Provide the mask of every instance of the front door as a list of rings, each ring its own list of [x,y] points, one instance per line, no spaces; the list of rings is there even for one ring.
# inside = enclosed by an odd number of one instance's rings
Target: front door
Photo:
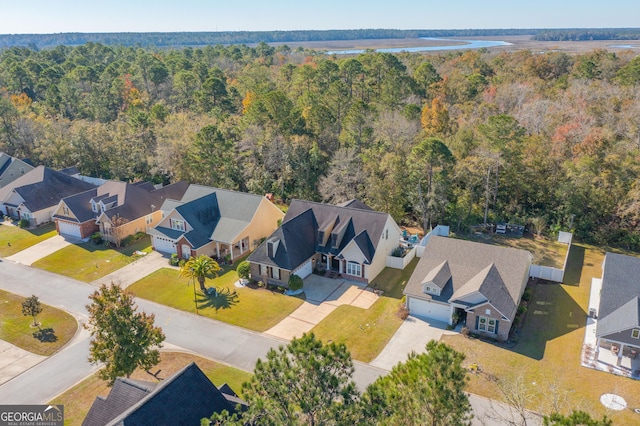
[[[339,271],[340,267],[340,259],[333,257],[331,263],[331,269],[337,271]]]
[[[189,245],[184,244],[183,243],[181,253],[182,251],[182,258],[187,259],[189,259],[191,255],[191,249]]]

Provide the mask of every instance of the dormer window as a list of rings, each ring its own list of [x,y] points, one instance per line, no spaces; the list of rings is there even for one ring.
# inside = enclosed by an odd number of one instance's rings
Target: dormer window
[[[25,172],[25,171],[24,167],[20,167],[20,173],[22,176]]]
[[[640,339],[640,329],[633,329],[631,335],[632,338],[636,339]]]
[[[65,206],[63,206],[63,214],[68,216],[69,214],[69,208]]]
[[[318,232],[318,239],[319,245],[323,246],[324,244],[324,232],[320,230]]]
[[[171,219],[170,224],[171,222],[171,228],[175,230],[182,231],[186,231],[186,228],[184,220],[176,219]]]
[[[97,204],[93,201],[91,201],[92,209],[93,212],[96,213],[98,212],[98,208]]]
[[[336,233],[332,233],[331,236],[331,244],[332,248],[338,248],[338,236]]]
[[[441,292],[441,289],[436,285],[432,282],[428,282],[430,283],[424,283],[423,286],[423,291],[424,293],[438,296]]]

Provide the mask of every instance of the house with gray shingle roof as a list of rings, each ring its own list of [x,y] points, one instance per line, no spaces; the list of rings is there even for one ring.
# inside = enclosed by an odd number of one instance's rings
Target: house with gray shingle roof
[[[96,186],[44,166],[39,166],[19,177],[0,189],[0,212],[16,219],[28,219],[31,227],[52,221],[52,217],[57,206],[62,198],[89,190]]]
[[[11,156],[0,151],[0,189],[26,173],[34,169],[34,167],[29,160],[26,159],[22,160]]]
[[[160,252],[171,254],[176,253],[182,258],[204,255],[222,258],[228,255],[233,260],[258,246],[260,242],[275,230],[285,214],[264,196],[192,184],[180,199],[167,200],[161,207],[164,217],[154,229],[149,230],[154,249]]]
[[[466,326],[473,332],[501,340],[507,340],[512,323],[529,278],[529,270],[533,256],[527,251],[432,235],[427,244],[423,254],[405,288],[406,304],[411,315],[428,319],[433,319],[452,324],[454,315],[466,322]]]
[[[599,306],[595,314],[597,318],[596,328],[597,350],[617,348],[618,366],[622,365],[623,357],[630,357],[635,358],[640,352],[640,258],[607,252],[605,256],[603,267],[602,283]]]
[[[185,182],[179,182],[158,188],[149,182],[130,183],[117,181],[107,181],[101,185],[84,192],[63,198],[59,203],[54,213],[57,231],[61,234],[83,239],[89,237],[95,232],[101,232],[105,240],[117,243],[125,237],[140,232],[146,232],[147,228],[155,226],[162,218],[160,207],[167,199],[181,198],[189,185]]]
[[[339,206],[293,199],[281,225],[268,239],[249,256],[252,278],[273,285],[288,286],[289,277],[293,274],[305,278],[315,270],[332,271],[334,275],[369,283],[386,267],[386,258],[398,244],[400,237],[400,229],[391,216],[385,213],[377,212],[359,201],[351,201]]]
[[[217,388],[193,361],[184,368],[170,377],[160,382],[151,382],[126,378],[117,378],[107,397],[97,396],[82,424],[84,426],[168,425],[198,425],[203,418],[208,418],[215,412],[219,413],[226,409],[229,413],[246,410],[247,406],[246,402],[239,398],[226,384]]]

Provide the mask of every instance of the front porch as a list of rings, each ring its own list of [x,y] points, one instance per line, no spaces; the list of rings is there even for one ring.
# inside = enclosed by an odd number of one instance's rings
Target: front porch
[[[249,237],[245,237],[243,240],[237,241],[233,243],[215,242],[213,257],[216,257],[219,261],[223,261],[229,256],[229,261],[232,262],[236,259],[241,257],[250,251],[249,246]]]
[[[354,262],[349,262],[341,256],[336,256],[329,254],[318,254],[313,258],[314,272],[315,272],[328,278],[334,279],[343,278],[368,284],[368,280],[365,276],[365,270],[366,264],[361,264]]]

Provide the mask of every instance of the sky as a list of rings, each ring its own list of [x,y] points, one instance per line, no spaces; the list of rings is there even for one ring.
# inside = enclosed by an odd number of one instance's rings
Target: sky
[[[512,0],[508,1],[486,0],[393,0],[389,1],[369,0],[193,0],[105,0],[101,1],[73,0],[0,0],[0,34],[80,32],[165,32],[188,31],[242,31],[354,29],[367,28],[418,29],[543,28],[615,28],[640,26],[640,0]]]

